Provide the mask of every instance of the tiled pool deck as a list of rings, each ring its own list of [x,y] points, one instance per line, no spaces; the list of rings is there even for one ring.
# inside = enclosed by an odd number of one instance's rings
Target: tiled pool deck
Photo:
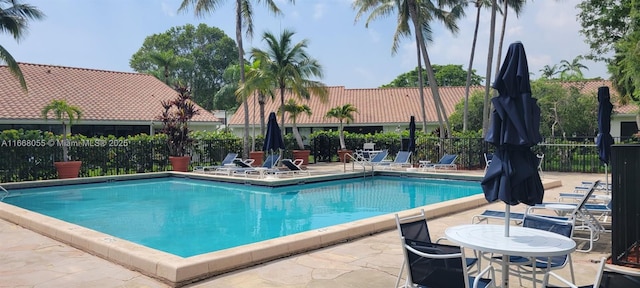
[[[402,261],[402,253],[396,229],[392,229],[380,233],[316,250],[278,259],[254,266],[220,275],[185,286],[187,287],[377,287],[393,287]],[[10,222],[0,220],[0,287],[170,287],[162,282],[23,228]],[[431,216],[429,223],[432,237],[442,236],[447,226],[470,223],[473,216],[488,208],[504,210],[504,203],[489,204],[449,214],[450,207],[459,205],[450,203],[445,206],[428,207],[430,215],[444,215],[439,217]],[[587,284],[592,281],[597,267],[593,261],[610,254],[610,234],[604,234],[590,253],[573,253],[573,260],[578,284]],[[554,201],[559,192],[570,190],[584,180],[602,179],[603,174],[558,173],[546,172],[544,180],[546,186],[559,186],[546,189],[545,201]],[[342,173],[342,165],[324,165],[318,164],[309,166],[316,174]],[[458,171],[452,173],[479,176],[483,171]],[[524,205],[512,207],[512,211],[523,211]],[[518,279],[511,279],[512,287],[518,287]],[[569,268],[564,268],[560,274],[568,275]],[[531,283],[525,280],[522,287],[531,287]]]

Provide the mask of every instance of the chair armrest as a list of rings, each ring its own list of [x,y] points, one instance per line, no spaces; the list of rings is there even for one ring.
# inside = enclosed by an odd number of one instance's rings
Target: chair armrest
[[[572,288],[578,288],[578,286],[574,284],[563,278],[557,274],[553,272],[546,272],[543,281],[543,287],[547,287],[548,285],[549,279],[550,277],[548,276],[552,276],[557,280],[567,285]]]
[[[304,160],[302,159],[296,159],[293,161],[291,162],[295,164],[293,165],[300,166],[303,162],[304,164]]]
[[[255,161],[255,159],[246,159],[241,161],[243,161],[243,162],[249,165],[252,165]]]
[[[487,267],[478,273],[474,280],[472,288],[473,287],[477,287],[479,281],[482,275],[489,273],[489,277],[487,278],[491,279],[495,284],[496,280],[495,275],[495,270],[493,266],[489,265]]]

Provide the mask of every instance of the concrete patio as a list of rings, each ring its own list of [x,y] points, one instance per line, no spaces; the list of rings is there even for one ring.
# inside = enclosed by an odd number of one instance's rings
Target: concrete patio
[[[386,287],[393,287],[403,258],[397,231],[391,230],[337,245],[272,261],[191,284],[185,287]],[[0,219],[0,287],[169,287],[164,283],[28,230]],[[605,232],[590,253],[573,252],[573,261],[578,285],[591,284],[597,269],[596,261],[611,253],[610,234]],[[563,173],[545,172],[544,182],[561,182],[562,186],[545,190],[545,201],[555,201],[559,192],[570,191],[583,180],[595,180],[604,178],[603,174]],[[504,209],[504,204],[501,202],[429,220],[429,227],[434,238],[442,236],[447,226],[470,223],[472,217],[486,209]],[[319,173],[342,172],[342,165],[310,165],[310,169]],[[520,287],[517,278],[511,277],[511,287]],[[513,206],[512,211],[524,211],[525,205]],[[453,173],[468,173],[479,175],[483,171],[459,171]],[[531,282],[523,280],[522,287],[533,287]],[[564,268],[559,274],[568,276],[569,268]]]

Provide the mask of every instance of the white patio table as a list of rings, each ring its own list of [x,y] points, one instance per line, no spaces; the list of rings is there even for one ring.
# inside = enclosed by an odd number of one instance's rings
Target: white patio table
[[[447,239],[463,247],[479,251],[499,254],[503,254],[502,265],[502,287],[508,287],[509,274],[507,265],[509,256],[535,257],[540,257],[559,256],[568,254],[574,251],[576,247],[575,241],[567,237],[551,232],[535,229],[517,226],[509,226],[509,237],[505,237],[505,225],[476,224],[449,227],[444,231]]]

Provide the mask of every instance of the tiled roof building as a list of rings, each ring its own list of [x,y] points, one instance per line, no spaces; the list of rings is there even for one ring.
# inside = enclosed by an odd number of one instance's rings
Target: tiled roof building
[[[82,118],[73,128],[75,133],[76,128],[80,129],[84,126],[100,127],[101,124],[119,130],[118,126],[142,126],[148,134],[152,124],[157,128],[161,125],[156,119],[163,111],[160,101],[173,99],[177,94],[173,89],[153,76],[144,74],[120,72],[68,67],[20,63],[20,67],[27,84],[28,92],[24,91],[15,77],[11,75],[7,66],[0,66],[0,104],[0,125],[1,129],[14,128],[26,125],[51,125],[60,124],[54,119],[44,120],[40,110],[54,99],[64,99],[71,105],[78,106],[82,111]],[[204,109],[200,108],[200,113],[192,119],[193,126],[211,130],[215,130],[220,120]]]

